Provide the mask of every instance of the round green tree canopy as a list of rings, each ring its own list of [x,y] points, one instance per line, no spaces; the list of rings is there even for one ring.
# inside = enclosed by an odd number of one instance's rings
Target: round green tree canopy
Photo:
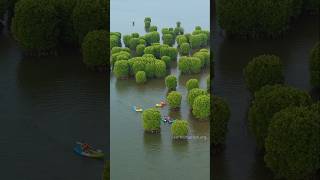
[[[294,88],[281,85],[277,85],[271,86],[268,85],[263,87],[255,93],[253,102],[249,110],[248,116],[249,124],[251,130],[256,138],[259,147],[263,147],[265,139],[267,135],[269,125],[272,117],[276,113],[280,111],[285,108],[295,106],[306,106],[311,104],[311,99],[310,95],[306,92]]]
[[[190,91],[190,90],[195,88],[199,88],[199,81],[196,79],[189,79],[186,83],[187,90]]]
[[[16,3],[15,10],[15,14],[12,20],[12,27],[11,29],[14,37],[22,48],[31,53],[36,53],[36,55],[41,55],[45,52],[46,53],[56,49],[57,43],[58,43],[59,29],[58,25],[59,21],[57,12],[52,2],[51,1],[37,0],[21,0]],[[29,10],[32,9],[32,11]]]
[[[168,75],[165,79],[165,83],[166,87],[170,90],[175,90],[177,86],[177,78],[173,75]]]
[[[188,134],[189,129],[188,125],[189,126],[187,121],[183,120],[175,120],[172,125],[171,127],[171,131],[173,136],[187,136]]]
[[[192,107],[192,113],[195,117],[199,119],[204,120],[208,119],[210,115],[210,96],[208,95],[199,95],[201,96],[197,96],[194,101]]]
[[[258,90],[262,87],[266,85],[269,85],[282,84],[284,80],[284,78],[282,70],[282,64],[279,57],[278,57],[274,55],[263,55],[256,57],[251,61],[248,64],[244,69],[244,74],[245,82],[248,88],[251,92],[254,92]]]
[[[207,95],[208,93],[205,89],[195,88],[194,88],[189,91],[187,97],[188,95],[187,99],[188,97],[188,104],[192,107],[193,105],[193,101],[194,103],[195,98],[201,95]]]
[[[135,75],[136,82],[139,84],[142,84],[146,82],[147,81],[146,74],[144,71],[138,71]]]
[[[268,129],[268,133],[265,144],[266,153],[264,158],[267,166],[280,178],[293,179],[309,179],[308,176],[319,170],[320,164],[320,114],[306,107],[291,107],[280,111],[273,116]]]
[[[103,66],[107,65],[108,61],[108,57],[109,53],[107,44],[109,39],[108,38],[108,32],[104,30],[99,30],[101,31],[94,31],[90,32],[86,35],[82,44],[83,62],[88,66]],[[121,56],[120,52],[118,58],[119,59],[123,60],[128,58],[130,58],[125,55],[121,57]]]
[[[143,111],[142,115],[143,127],[145,131],[153,132],[154,131],[158,131],[160,130],[161,120],[161,115],[160,111],[155,108],[150,108]]]
[[[167,99],[167,101],[169,106],[171,109],[175,109],[180,108],[181,104],[182,97],[181,93],[180,93],[176,91],[172,91],[168,94]]]

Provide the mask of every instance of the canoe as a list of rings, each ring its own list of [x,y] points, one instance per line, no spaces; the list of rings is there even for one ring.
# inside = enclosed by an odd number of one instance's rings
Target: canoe
[[[82,156],[92,158],[98,159],[102,159],[104,158],[104,154],[101,150],[97,149],[90,149],[89,152],[84,152],[81,147],[83,143],[79,142],[76,142],[76,146],[74,148],[74,152],[79,155]]]
[[[135,106],[133,106],[133,110],[137,112],[142,112],[144,110],[142,108],[138,108]]]
[[[163,107],[163,105],[161,104],[157,104],[154,106],[159,107]]]

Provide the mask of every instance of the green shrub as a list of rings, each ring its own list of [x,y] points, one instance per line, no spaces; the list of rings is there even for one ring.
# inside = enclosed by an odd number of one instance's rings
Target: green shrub
[[[148,32],[150,28],[151,24],[151,18],[150,17],[146,17],[144,20],[145,26],[146,31]]]
[[[160,34],[158,32],[154,31],[152,32],[150,32],[146,34],[145,35],[144,37],[148,45],[150,45],[154,43],[159,43],[160,41]]]
[[[160,49],[160,57],[165,56],[169,56],[171,61],[173,61],[177,59],[177,55],[178,53],[177,49],[173,47],[161,46]]]
[[[199,33],[201,34],[192,35],[188,38],[191,38],[189,39],[191,48],[194,49],[199,49],[199,48],[207,46],[208,38],[209,37],[205,34],[203,33]]]
[[[320,114],[316,113],[305,107],[292,107],[283,110],[275,114],[271,120],[265,145],[266,153],[264,158],[267,166],[280,178],[293,179],[309,179],[310,174],[315,174],[320,167],[320,120]]]
[[[178,46],[181,46],[181,44],[186,43],[188,43],[188,38],[184,35],[178,35],[176,38],[176,39]]]
[[[140,60],[135,60],[132,65],[132,69],[134,74],[138,73],[140,71],[144,71],[145,69],[145,62],[144,62]]]
[[[182,43],[180,46],[180,54],[184,56],[188,56],[190,52],[190,47],[189,43]]]
[[[320,87],[320,44],[318,41],[317,43],[313,48],[311,52],[310,59],[310,73],[311,79],[310,77],[311,84],[315,87]]]
[[[132,50],[136,50],[137,45],[141,44],[140,43],[140,39],[138,38],[132,37],[129,41],[129,48]]]
[[[173,75],[168,75],[165,79],[165,84],[169,91],[170,90],[175,90],[177,86],[177,78]]]
[[[236,35],[251,37],[268,36],[275,36],[279,35],[286,30],[289,24],[291,17],[297,16],[300,12],[302,0],[266,0],[262,1],[242,0],[230,0],[226,1],[217,1],[217,17],[219,25],[229,34]]]
[[[110,35],[110,49],[113,49],[115,47],[121,47],[122,46],[121,43],[121,37],[119,38],[118,36],[114,35]]]
[[[135,75],[136,84],[137,83],[142,84],[146,82],[147,81],[146,74],[144,71],[138,71]]]
[[[176,91],[172,91],[168,94],[167,99],[167,101],[170,108],[171,109],[175,109],[180,108],[181,104],[182,97],[181,93],[180,93]]]
[[[251,92],[254,92],[258,90],[262,87],[266,85],[270,85],[281,84],[284,82],[284,76],[282,70],[282,64],[279,57],[278,57],[274,55],[262,55],[257,57],[256,57],[251,61],[248,64],[244,69],[244,77],[246,85]]]
[[[51,2],[47,2],[42,0],[22,0],[16,3],[15,10],[15,14],[12,20],[12,27],[11,29],[14,37],[17,41],[21,47],[31,54],[35,53],[38,55],[43,55],[43,53],[46,53],[56,49],[58,42],[59,31],[58,26],[59,21],[57,12],[55,8]],[[32,9],[32,11],[29,10]]]
[[[134,38],[139,38],[139,33],[135,32],[133,33],[131,33],[131,37]]]
[[[156,67],[155,63],[153,62],[151,63],[146,63],[145,67],[145,71],[148,78],[152,78],[155,77]]]
[[[123,40],[125,47],[130,47],[130,41],[132,37],[131,35],[124,35],[123,38]]]
[[[165,76],[167,72],[166,70],[166,66],[165,62],[160,60],[156,60],[155,63],[155,77],[160,78]]]
[[[277,85],[271,86],[268,85],[263,87],[255,93],[254,98],[248,113],[249,126],[255,137],[259,147],[263,147],[267,133],[270,121],[274,114],[280,111],[285,108],[293,106],[305,106],[311,104],[311,98],[309,94],[303,91],[294,88],[281,85]]]
[[[176,27],[174,30],[175,35],[183,35],[184,33],[184,29],[181,27]]]
[[[190,90],[195,88],[199,88],[199,81],[196,79],[189,79],[186,83],[187,90],[190,91]]]
[[[222,144],[224,143],[227,132],[228,128],[227,130],[228,123],[230,116],[230,110],[227,104],[224,100],[219,97],[213,96],[212,99],[212,111],[210,127],[210,132],[211,138],[210,138],[213,145],[217,145]]]
[[[137,44],[136,51],[137,56],[142,56],[144,53],[145,47],[146,49],[145,45],[141,44],[139,44],[138,46]]]
[[[189,125],[187,121],[183,120],[178,120],[174,121],[171,127],[171,131],[172,135],[176,137],[181,136],[187,136],[189,131],[189,127],[188,127]]]
[[[162,56],[161,59],[163,61],[167,64],[166,65],[167,68],[170,67],[171,59],[169,56]]]
[[[88,66],[103,66],[107,65],[108,61],[109,53],[107,44],[108,42],[108,32],[103,30],[99,30],[101,31],[94,31],[90,32],[86,35],[82,44],[83,62]]]
[[[158,132],[160,130],[161,120],[161,115],[160,111],[155,108],[148,108],[150,109],[146,109],[142,114],[143,127],[145,131],[150,132]]]
[[[127,60],[131,57],[130,53],[126,52],[128,51],[122,50],[121,51],[116,53],[112,54],[111,59],[111,65],[114,66],[115,62],[118,60]],[[104,56],[100,56],[99,58],[106,57]]]
[[[199,73],[201,70],[202,64],[200,59],[196,57],[191,57],[181,56],[178,63],[178,68],[181,72],[182,74],[186,74]]]
[[[191,107],[192,109],[192,106],[194,102],[194,101],[196,98],[197,97],[201,95],[208,95],[208,92],[206,90],[198,88],[194,88],[192,89],[188,92],[187,99],[188,103]]]
[[[127,78],[129,74],[129,65],[127,60],[119,60],[115,62],[114,69],[113,71],[116,77],[120,79],[125,78]]]
[[[208,119],[210,116],[210,96],[208,95],[200,95],[195,98],[192,107],[192,113],[195,117],[199,119],[204,120]]]
[[[77,1],[73,11],[72,17],[74,30],[76,35],[77,36],[80,43],[81,43],[85,35],[89,32],[95,30],[107,30],[109,19],[108,15],[109,7],[108,3],[109,4],[108,0],[80,0],[82,1]]]
[[[157,31],[158,27],[157,29],[157,26],[151,26],[149,30],[150,32]]]
[[[173,35],[171,34],[165,34],[162,36],[163,42],[163,43],[168,45],[171,46],[175,43],[175,40]]]

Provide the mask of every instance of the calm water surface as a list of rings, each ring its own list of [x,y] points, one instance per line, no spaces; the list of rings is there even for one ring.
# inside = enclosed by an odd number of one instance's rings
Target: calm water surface
[[[215,56],[216,60],[214,85],[214,92],[225,99],[231,108],[231,118],[228,126],[229,130],[226,139],[226,145],[224,151],[213,158],[214,160],[211,166],[213,174],[217,180],[268,180],[273,179],[272,173],[266,168],[263,159],[263,155],[256,150],[255,140],[249,132],[247,127],[247,112],[249,105],[250,95],[245,86],[242,74],[242,70],[253,57],[266,53],[278,55],[282,60],[284,64],[285,83],[289,85],[310,92],[314,97],[314,99],[319,99],[319,91],[313,90],[309,82],[308,58],[311,49],[319,39],[319,20],[317,17],[303,16],[294,23],[291,29],[282,39],[276,40],[236,40],[224,39],[219,28],[214,41]]]
[[[29,58],[23,56],[17,45],[7,33],[7,31],[0,34],[0,132],[0,159],[1,179],[50,180],[83,179],[101,180],[103,162],[80,157],[73,153],[73,146],[76,140],[82,140],[102,149],[107,150],[106,143],[109,139],[108,134],[107,108],[106,101],[106,75],[97,73],[91,72],[84,67],[80,55],[75,53],[65,53],[58,57]]]
[[[209,139],[203,140],[173,141],[170,130],[170,125],[161,124],[161,135],[145,134],[142,127],[141,118],[141,114],[132,111],[131,105],[140,105],[144,108],[148,108],[153,106],[166,96],[167,91],[164,83],[164,79],[156,79],[150,80],[144,85],[139,85],[135,83],[134,79],[124,80],[118,80],[111,75],[110,88],[111,121],[110,125],[111,137],[111,179],[123,179],[142,180],[149,179],[156,180],[165,179],[170,180],[179,179],[192,180],[196,179],[203,180],[209,179],[210,171],[210,154]],[[202,0],[195,2],[191,1],[187,3],[181,0],[177,1],[171,1],[141,0],[135,1],[113,0],[111,3],[111,31],[117,31],[123,34],[130,34],[134,32],[144,33],[144,17],[149,16],[152,18],[152,24],[157,25],[159,31],[163,27],[175,27],[176,21],[181,21],[186,32],[192,32],[195,26],[199,25],[208,30],[209,28],[209,0]],[[169,115],[175,118],[180,118],[188,120],[190,125],[190,135],[197,136],[205,136],[209,138],[209,122],[200,122],[193,118],[190,113],[186,98],[186,88],[184,87],[187,80],[191,78],[199,78],[202,87],[206,89],[206,78],[209,74],[209,70],[204,71],[200,75],[186,76],[180,76],[175,64],[171,69],[172,74],[177,75],[179,82],[177,90],[183,94],[182,105],[180,112],[171,112],[166,108],[160,109],[163,115]],[[135,26],[132,28],[132,20],[135,20]]]

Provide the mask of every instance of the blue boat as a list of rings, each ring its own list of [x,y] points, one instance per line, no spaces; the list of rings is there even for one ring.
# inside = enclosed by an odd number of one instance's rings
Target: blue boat
[[[79,155],[82,156],[92,158],[98,159],[102,159],[104,158],[104,154],[101,150],[97,149],[89,149],[88,152],[83,151],[82,147],[83,143],[79,142],[76,142],[76,146],[74,148],[74,152]]]

